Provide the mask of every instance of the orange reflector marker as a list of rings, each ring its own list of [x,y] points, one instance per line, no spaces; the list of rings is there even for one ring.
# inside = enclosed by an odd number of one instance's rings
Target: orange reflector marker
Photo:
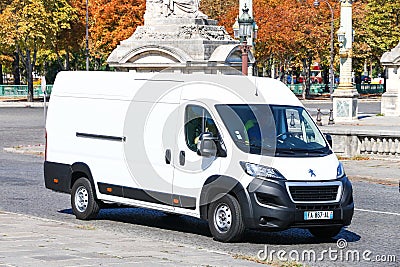
[[[106,189],[107,192],[111,193],[112,192],[112,188],[108,187]]]
[[[59,180],[56,178],[54,178],[53,181],[56,185],[57,184],[59,183]]]
[[[179,204],[179,199],[174,198],[173,201],[174,204]]]

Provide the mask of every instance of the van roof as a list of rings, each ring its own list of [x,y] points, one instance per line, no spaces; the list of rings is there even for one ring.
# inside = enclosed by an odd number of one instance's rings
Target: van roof
[[[170,88],[182,87],[181,98],[189,100],[198,100],[204,98],[213,99],[217,102],[228,103],[263,103],[284,105],[303,106],[297,98],[286,85],[275,79],[262,77],[233,75],[211,74],[188,74],[166,73],[147,73],[125,72],[83,71],[69,71],[67,72],[60,72],[57,76],[52,93],[53,96],[63,96],[97,98],[129,100],[133,100],[137,95],[146,98],[146,94],[142,94],[141,89],[156,91],[166,91]],[[225,89],[218,91],[217,87]],[[228,95],[236,95],[234,98]]]

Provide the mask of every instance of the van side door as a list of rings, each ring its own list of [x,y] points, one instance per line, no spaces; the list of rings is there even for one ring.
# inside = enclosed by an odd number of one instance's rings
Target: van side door
[[[125,147],[125,157],[131,176],[131,182],[124,187],[124,197],[134,200],[141,201],[140,206],[153,207],[162,209],[173,210],[172,197],[172,183],[174,171],[172,153],[175,149],[176,125],[179,112],[179,103],[171,103],[159,102],[155,103],[147,102],[135,102],[128,111],[128,115],[129,127],[125,127],[126,138]]]
[[[212,115],[207,107],[201,103],[192,101],[181,104],[180,108],[176,144],[177,142],[177,150],[174,155],[175,159],[174,169],[173,190],[174,202],[175,210],[180,209],[184,209],[189,214],[195,215],[199,213],[196,202],[198,202],[202,187],[208,177],[218,174],[220,170],[221,160],[219,156],[201,156],[198,152],[198,146],[201,141],[201,135],[206,133],[216,139],[220,138],[218,128]]]

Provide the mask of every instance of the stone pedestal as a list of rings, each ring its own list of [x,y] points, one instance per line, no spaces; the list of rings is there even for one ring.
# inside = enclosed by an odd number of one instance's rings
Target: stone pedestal
[[[346,87],[339,87],[335,91],[333,95],[333,114],[335,122],[342,122],[356,120],[358,111],[358,94],[356,89],[351,84]]]
[[[400,41],[399,44],[389,52],[387,52],[383,55],[381,59],[381,63],[386,69],[386,92],[382,95],[381,106],[381,112],[386,116],[400,116]]]
[[[241,53],[238,41],[232,39],[223,26],[218,26],[217,21],[208,19],[206,15],[198,11],[196,4],[199,1],[193,1],[193,5],[188,10],[186,2],[178,1],[171,1],[147,0],[146,5],[145,21],[143,26],[139,26],[131,37],[121,42],[118,46],[110,55],[107,61],[110,66],[122,70],[132,70],[140,72],[148,72],[161,71],[169,68],[175,71],[186,73],[202,72],[207,73],[228,73],[233,71],[231,67],[235,68],[239,72],[241,68]],[[249,52],[249,65],[251,68],[255,61],[254,56]],[[162,3],[172,3],[170,7]],[[178,9],[180,4],[182,9]]]
[[[340,83],[338,87],[332,95],[333,103],[333,114],[335,122],[342,122],[356,120],[358,111],[358,98],[359,94],[352,83],[352,79],[351,75],[352,71],[352,50],[350,49],[341,48],[339,51],[340,61]]]

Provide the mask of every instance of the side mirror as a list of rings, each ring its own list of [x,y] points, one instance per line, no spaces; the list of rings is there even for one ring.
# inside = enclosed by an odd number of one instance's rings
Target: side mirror
[[[327,141],[331,148],[333,147],[332,136],[329,134],[324,134]]]
[[[201,156],[208,157],[215,157],[217,154],[217,148],[216,141],[219,140],[215,137],[213,137],[212,133],[208,132],[207,132],[200,134],[199,140],[197,146],[197,154]]]

